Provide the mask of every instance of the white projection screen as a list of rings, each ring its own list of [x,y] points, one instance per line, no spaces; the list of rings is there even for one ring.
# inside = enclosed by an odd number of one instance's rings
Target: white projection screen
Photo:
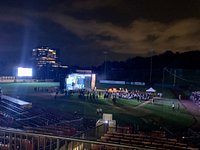
[[[72,73],[74,74],[69,74],[67,78],[66,79],[66,89],[69,90],[75,90],[88,88],[90,89],[94,89],[96,80],[96,75],[94,74],[88,74]]]

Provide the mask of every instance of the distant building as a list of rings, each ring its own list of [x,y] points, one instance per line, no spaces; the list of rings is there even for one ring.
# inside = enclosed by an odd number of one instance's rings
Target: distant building
[[[60,63],[58,61],[59,55],[58,57],[57,50],[54,50],[47,47],[40,47],[42,48],[37,48],[32,50],[32,57],[34,65],[38,67],[36,68],[40,68],[46,66],[59,67],[60,65]]]
[[[47,47],[40,47],[32,50],[32,58],[33,66],[35,70],[35,76],[36,78],[45,79],[58,79],[60,72],[63,72],[63,70],[67,70],[65,69],[69,67],[67,66],[62,66],[60,61],[59,50],[51,49]]]

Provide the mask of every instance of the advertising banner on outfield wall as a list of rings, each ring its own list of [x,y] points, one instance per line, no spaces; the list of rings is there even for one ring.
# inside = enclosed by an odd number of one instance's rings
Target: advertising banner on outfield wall
[[[99,83],[106,84],[114,84],[127,85],[134,85],[145,86],[145,83],[143,82],[131,82],[121,81],[107,80],[100,80]]]

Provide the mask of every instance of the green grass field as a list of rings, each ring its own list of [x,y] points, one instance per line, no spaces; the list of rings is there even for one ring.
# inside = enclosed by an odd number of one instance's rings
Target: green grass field
[[[65,95],[59,95],[56,100],[53,93],[43,92],[34,92],[34,87],[58,87],[60,84],[51,82],[52,83],[8,83],[0,84],[0,86],[3,90],[3,93],[15,97],[19,96],[24,101],[32,102],[34,106],[38,106],[48,108],[50,111],[55,112],[59,115],[60,114],[74,113],[75,111],[79,114],[83,114],[85,117],[97,119],[101,116],[96,114],[96,108],[102,108],[104,113],[112,113],[114,118],[119,124],[124,125],[136,125],[140,127],[138,128],[144,129],[148,129],[157,128],[160,126],[165,127],[171,130],[183,130],[193,125],[195,121],[192,115],[189,114],[183,106],[182,106],[177,99],[168,99],[156,100],[153,105],[151,103],[138,107],[136,107],[142,104],[136,100],[132,100],[118,99],[116,104],[113,104],[112,100],[107,99],[105,100],[101,97],[97,100],[85,100],[79,99],[77,95],[72,96],[67,98]],[[176,105],[179,103],[181,109],[172,112],[171,105],[173,101]],[[169,90],[166,90],[165,93],[172,95]],[[170,96],[168,97],[174,97]]]

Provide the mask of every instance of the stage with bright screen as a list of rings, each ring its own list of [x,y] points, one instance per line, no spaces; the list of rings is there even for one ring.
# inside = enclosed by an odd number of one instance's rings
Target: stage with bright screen
[[[95,82],[96,78],[95,74],[81,74],[76,73],[68,75],[68,77],[66,79],[66,89],[69,90],[87,89],[93,89],[95,85]]]
[[[20,77],[32,77],[32,68],[26,68],[18,67],[17,72],[17,76]]]

